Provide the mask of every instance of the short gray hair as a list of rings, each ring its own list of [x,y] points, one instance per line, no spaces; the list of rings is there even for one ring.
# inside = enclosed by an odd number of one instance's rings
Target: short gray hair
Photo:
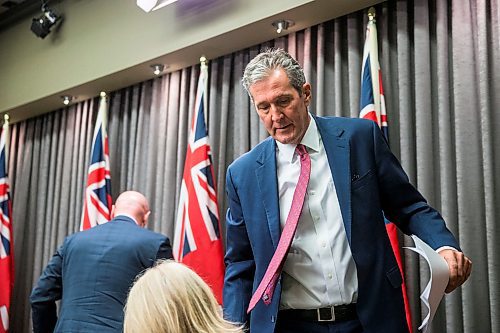
[[[303,70],[299,63],[288,53],[282,49],[267,49],[252,59],[245,69],[242,80],[242,85],[252,99],[249,89],[251,85],[268,77],[271,71],[280,68],[284,70],[288,77],[292,86],[297,90],[300,97],[302,94],[302,90],[303,86],[306,82]]]

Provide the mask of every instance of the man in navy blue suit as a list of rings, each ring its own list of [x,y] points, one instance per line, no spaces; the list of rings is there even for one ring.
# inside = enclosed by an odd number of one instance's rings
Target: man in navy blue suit
[[[305,80],[303,71],[295,59],[282,50],[269,50],[256,56],[246,67],[242,81],[270,137],[236,160],[227,168],[226,187],[229,208],[226,217],[227,247],[225,259],[224,312],[228,320],[247,324],[253,333],[288,332],[395,333],[408,332],[401,289],[402,278],[385,229],[384,214],[406,234],[415,234],[437,251],[449,263],[450,277],[446,291],[450,292],[465,282],[471,271],[471,261],[462,253],[456,240],[437,211],[431,207],[409,181],[399,162],[391,152],[377,125],[371,120],[331,117],[317,117],[308,112],[311,96],[311,86]],[[249,309],[250,300],[258,288],[276,250],[291,207],[301,168],[301,161],[295,149],[298,144],[305,146],[310,160],[310,177],[295,233],[279,272],[278,278],[273,293],[257,294],[255,308]]]
[[[169,239],[163,235],[145,229],[150,212],[147,200],[141,193],[133,191],[125,191],[118,197],[112,211],[112,221],[75,234],[68,236],[49,262],[42,274],[30,297],[32,309],[33,329],[34,333],[55,332],[122,332],[123,318],[124,314],[123,310],[128,291],[137,275],[154,264],[157,259],[173,257]],[[56,301],[61,299],[59,319],[57,315]]]

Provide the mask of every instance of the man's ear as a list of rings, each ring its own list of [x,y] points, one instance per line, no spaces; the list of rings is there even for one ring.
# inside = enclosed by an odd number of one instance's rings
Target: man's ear
[[[149,211],[144,215],[143,220],[143,225],[141,226],[146,227],[148,219],[150,215],[151,211]]]
[[[113,218],[114,220],[115,214],[115,206],[113,203],[110,216],[112,220]]]
[[[311,86],[309,83],[305,83],[302,88],[302,92],[304,96],[304,101],[307,107],[308,106],[309,106],[311,99]]]

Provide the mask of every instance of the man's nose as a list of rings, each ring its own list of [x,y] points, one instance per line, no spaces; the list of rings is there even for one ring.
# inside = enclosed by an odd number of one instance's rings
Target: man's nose
[[[279,121],[283,116],[283,112],[282,114],[281,108],[280,108],[273,104],[272,106],[271,104],[271,110],[270,110],[273,122],[274,121]]]

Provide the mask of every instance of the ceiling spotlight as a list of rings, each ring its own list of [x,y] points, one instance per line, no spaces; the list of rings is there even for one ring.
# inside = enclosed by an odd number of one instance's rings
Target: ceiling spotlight
[[[165,67],[163,64],[154,64],[149,66],[153,69],[153,73],[156,75],[160,75],[163,71]]]
[[[294,22],[290,20],[276,20],[278,21],[274,21],[272,24],[275,28],[277,33],[279,34],[282,32],[287,30],[288,28],[293,26],[294,24]]]
[[[139,7],[146,12],[150,12],[161,8],[172,3],[176,2],[178,0],[136,0],[136,3],[138,7]]]
[[[40,17],[32,19],[31,29],[34,34],[38,37],[43,39],[49,34],[51,29],[56,23],[60,21],[62,17],[58,15],[52,10],[44,3],[42,6],[42,13],[43,13]]]
[[[69,105],[69,103],[73,100],[73,96],[69,95],[65,95],[61,96],[64,105]]]

